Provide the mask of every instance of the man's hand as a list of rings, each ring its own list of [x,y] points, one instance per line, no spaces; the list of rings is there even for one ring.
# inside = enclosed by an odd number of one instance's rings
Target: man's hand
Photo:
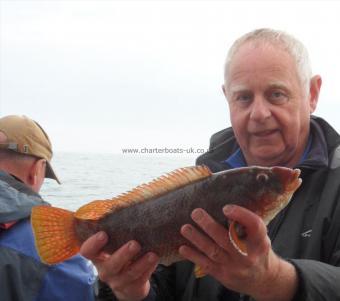
[[[249,295],[258,300],[273,300],[277,301],[286,300],[291,300],[297,288],[297,277],[295,269],[291,264],[279,258],[272,250],[266,227],[262,220],[255,214],[244,208],[232,205],[227,205],[222,209],[229,221],[234,221],[240,224],[245,228],[246,236],[247,256],[242,255],[233,245],[230,240],[228,230],[223,226],[219,224],[206,212],[201,209],[195,209],[192,213],[192,218],[204,233],[187,224],[181,228],[182,235],[192,243],[197,249],[186,246],[181,246],[179,251],[182,256],[200,266],[203,272],[210,275],[216,279],[226,287],[235,291]]]
[[[85,257],[91,260],[97,269],[99,278],[110,286],[117,299],[123,301],[135,301],[144,299],[148,295],[150,288],[150,284],[149,280],[158,263],[158,258],[156,254],[149,252],[134,262],[133,260],[140,250],[140,245],[135,241],[131,241],[122,246],[122,247],[112,254],[108,254],[101,251],[107,242],[107,236],[105,232],[98,232],[83,243],[80,253]]]

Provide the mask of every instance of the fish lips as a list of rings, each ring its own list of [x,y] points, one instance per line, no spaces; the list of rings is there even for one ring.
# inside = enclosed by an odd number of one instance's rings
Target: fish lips
[[[302,174],[300,169],[292,169],[284,167],[274,166],[276,167],[272,167],[272,172],[277,175],[284,185],[286,191],[294,191],[298,189],[302,182],[302,179],[298,177]]]

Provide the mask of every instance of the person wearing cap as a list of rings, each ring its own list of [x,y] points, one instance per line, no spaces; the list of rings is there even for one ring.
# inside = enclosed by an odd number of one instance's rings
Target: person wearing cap
[[[0,118],[0,300],[26,300],[94,300],[94,293],[93,284],[95,280],[92,266],[82,257],[78,255],[60,264],[49,266],[41,262],[36,250],[29,218],[32,207],[38,205],[50,205],[39,196],[39,191],[46,177],[56,180],[60,185],[60,182],[51,166],[52,152],[52,146],[48,136],[41,126],[33,120],[25,116],[12,115]]]

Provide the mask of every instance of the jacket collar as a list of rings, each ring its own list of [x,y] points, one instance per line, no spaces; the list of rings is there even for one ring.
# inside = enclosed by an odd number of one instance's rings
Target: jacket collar
[[[303,160],[296,167],[303,169],[313,170],[329,166],[329,155],[340,143],[340,136],[326,121],[319,117],[311,116],[310,127],[310,134],[311,144],[309,149],[305,155]],[[236,141],[232,128],[231,127],[214,134],[211,138],[209,152],[201,156],[196,160],[197,164],[202,164],[201,161],[205,164],[214,172],[232,168],[236,167],[228,161],[231,157],[236,156],[236,159],[243,158],[242,152],[237,153],[239,146]]]
[[[38,205],[48,205],[37,193],[32,190],[26,185],[4,171],[0,171],[0,223],[6,223],[15,221],[24,218],[29,217],[31,212],[31,207]]]
[[[312,118],[310,125],[310,133],[307,145],[305,150],[299,163],[296,167],[301,168],[308,168],[315,169],[325,167],[327,167],[329,161],[326,140],[321,128],[316,121]],[[225,163],[232,168],[242,167],[247,166],[242,152],[240,148],[235,152],[225,160],[220,163]]]
[[[310,128],[310,136],[312,140],[310,148],[305,157],[298,165],[297,167],[302,168],[317,169],[329,166],[329,157],[327,143],[326,139],[321,127],[315,119],[311,119]]]

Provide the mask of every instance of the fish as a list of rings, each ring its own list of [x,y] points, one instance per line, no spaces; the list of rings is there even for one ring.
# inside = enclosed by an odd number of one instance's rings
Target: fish
[[[78,253],[83,242],[99,231],[105,231],[110,239],[102,251],[112,253],[130,240],[137,240],[141,246],[140,256],[150,251],[155,252],[160,258],[160,264],[168,265],[184,259],[178,253],[179,246],[191,244],[180,234],[181,225],[188,224],[195,226],[190,216],[191,212],[196,208],[202,208],[218,222],[229,228],[229,237],[236,249],[243,253],[247,253],[244,234],[238,224],[228,222],[221,208],[228,204],[233,204],[245,207],[261,217],[266,225],[288,204],[292,196],[301,184],[300,170],[277,166],[273,167],[264,167],[256,166],[244,167],[212,173],[208,167],[202,166],[183,167],[162,176],[146,184],[142,184],[127,192],[110,199],[96,200],[84,205],[74,212],[65,209],[48,206],[36,206],[32,208],[31,221],[37,251],[42,261],[47,264],[56,264],[68,259]]]

